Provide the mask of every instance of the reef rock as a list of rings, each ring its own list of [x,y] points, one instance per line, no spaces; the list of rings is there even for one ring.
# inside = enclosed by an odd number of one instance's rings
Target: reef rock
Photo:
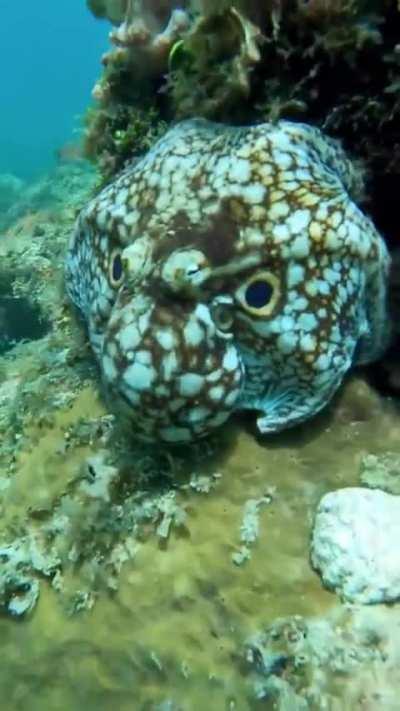
[[[370,490],[356,487],[342,489],[325,495],[320,502],[315,520],[311,546],[311,559],[313,567],[320,572],[325,586],[334,590],[348,601],[367,604],[372,603],[395,602],[400,596],[400,554],[398,544],[400,536],[400,498],[379,490]]]

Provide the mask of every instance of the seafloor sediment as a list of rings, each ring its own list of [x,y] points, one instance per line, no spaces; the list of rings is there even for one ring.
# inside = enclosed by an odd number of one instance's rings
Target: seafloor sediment
[[[3,653],[0,674],[0,709],[93,709],[188,711],[196,709],[329,709],[395,709],[400,688],[400,607],[346,605],[324,588],[309,562],[309,543],[316,506],[324,493],[351,485],[394,487],[400,472],[400,410],[396,402],[373,391],[362,372],[353,374],[328,411],[296,430],[259,441],[253,434],[251,419],[238,419],[210,440],[195,447],[155,453],[133,443],[103,406],[98,374],[84,334],[65,301],[62,279],[64,253],[76,212],[92,190],[96,176],[80,163],[62,167],[43,181],[3,224],[0,245],[0,378],[0,635]],[[24,323],[25,330],[16,330],[15,322]]]

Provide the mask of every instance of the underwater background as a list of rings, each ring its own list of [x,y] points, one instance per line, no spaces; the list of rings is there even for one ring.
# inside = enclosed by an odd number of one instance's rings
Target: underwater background
[[[400,692],[400,568],[398,548],[400,512],[399,222],[397,205],[400,188],[400,10],[397,0],[61,0],[16,3],[3,0],[0,48],[2,83],[0,129],[0,651],[0,711],[110,711],[259,711],[398,711]],[[306,123],[341,143],[350,159],[356,187],[354,199],[377,228],[392,257],[392,268],[383,285],[389,287],[393,344],[377,364],[350,370],[331,402],[320,413],[296,427],[263,437],[256,431],[254,412],[237,414],[208,437],[181,447],[149,446],[132,436],[104,389],[85,326],[65,291],[65,262],[78,215],[111,184],[111,198],[124,202],[114,185],[119,171],[147,153],[175,122],[199,116],[222,124],[251,125],[282,119]],[[341,520],[324,524],[326,497],[337,492],[355,494]],[[356,496],[381,502],[367,515]],[[249,214],[235,201],[235,220],[246,220]],[[79,288],[83,264],[71,262]],[[317,530],[323,533],[320,558],[316,553]],[[334,566],[324,574],[324,555]]]
[[[26,180],[36,176],[54,164],[56,150],[65,143],[77,137],[82,128],[82,116],[87,107],[92,86],[98,70],[99,58],[107,45],[107,27],[105,23],[94,22],[84,3],[79,0],[57,3],[47,0],[38,3],[1,0],[2,20],[0,27],[0,54],[2,85],[1,92],[0,173],[8,172]]]

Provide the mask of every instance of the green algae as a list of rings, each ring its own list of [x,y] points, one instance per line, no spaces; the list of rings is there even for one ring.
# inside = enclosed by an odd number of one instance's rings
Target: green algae
[[[322,494],[337,487],[355,485],[363,452],[384,451],[382,446],[399,451],[394,414],[390,405],[382,403],[360,380],[351,381],[331,412],[300,431],[259,443],[238,424],[230,428],[224,453],[212,454],[196,463],[195,474],[206,479],[214,473],[212,488],[204,493],[189,485],[194,463],[186,472],[181,465],[179,484],[173,486],[177,499],[186,512],[184,525],[170,530],[167,538],[156,534],[161,518],[149,518],[141,532],[137,531],[135,555],[121,566],[116,590],[104,591],[96,585],[96,603],[92,610],[71,618],[48,585],[42,583],[39,603],[35,612],[20,625],[2,618],[0,628],[8,653],[2,668],[1,688],[6,690],[9,677],[21,680],[11,690],[8,686],[8,709],[16,709],[29,702],[29,708],[74,708],[83,702],[94,708],[107,709],[111,703],[127,708],[151,709],[169,699],[173,701],[171,708],[193,709],[203,707],[206,701],[211,708],[227,708],[231,700],[240,709],[254,708],[250,671],[243,672],[243,657],[246,640],[279,618],[326,616],[339,605],[334,596],[324,590],[308,564],[308,545],[313,513]],[[43,457],[48,449],[53,450],[64,425],[67,429],[75,417],[85,415],[83,404],[87,400],[87,412],[94,414],[95,400],[86,390],[64,420],[62,412],[52,426],[35,440],[36,455],[21,452],[21,484],[25,497],[10,496],[22,514],[40,493],[40,483],[36,486],[37,462],[46,463],[58,489],[64,490],[63,462],[57,465]],[[259,511],[259,536],[251,545],[251,558],[239,568],[232,563],[232,554],[240,547],[243,510],[249,500],[271,495],[271,502]],[[65,452],[65,466],[74,469],[74,460],[98,449],[98,441]],[[68,585],[77,590],[88,590],[87,567],[70,571]],[[17,650],[23,644],[25,667],[35,669],[23,675]],[[39,699],[35,700],[36,688],[43,688]]]

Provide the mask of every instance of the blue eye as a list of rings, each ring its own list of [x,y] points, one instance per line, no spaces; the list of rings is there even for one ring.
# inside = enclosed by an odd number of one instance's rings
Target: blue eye
[[[114,252],[111,257],[110,270],[110,277],[111,283],[115,286],[119,285],[122,279],[123,275],[123,266],[121,254],[120,252]]]
[[[260,279],[254,281],[246,288],[245,295],[245,299],[248,306],[255,309],[262,309],[270,302],[273,295],[273,286],[265,280]]]

